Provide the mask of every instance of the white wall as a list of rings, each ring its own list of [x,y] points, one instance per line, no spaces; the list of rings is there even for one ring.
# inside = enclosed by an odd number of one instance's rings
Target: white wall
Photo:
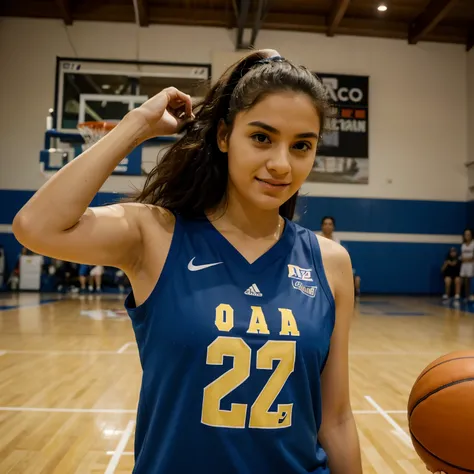
[[[368,185],[310,184],[304,190],[315,195],[465,201],[467,193],[467,174],[464,166],[468,152],[467,115],[467,56],[462,46],[423,43],[413,46],[403,41],[339,36],[334,38],[306,33],[261,31],[256,47],[277,48],[281,54],[318,72],[370,75],[370,173]],[[78,23],[66,28],[59,20],[0,19],[0,62],[3,72],[0,76],[0,102],[4,111],[0,116],[0,189],[36,189],[45,179],[39,174],[38,157],[43,140],[45,117],[53,103],[55,62],[56,56],[68,56],[186,62],[212,62],[214,74],[218,74],[240,55],[234,53],[234,31],[214,28],[177,27],[156,25],[140,29],[131,24]],[[121,191],[129,189],[129,178],[113,177],[103,189]]]
[[[467,136],[468,150],[466,162],[472,162],[468,169],[468,176],[469,186],[471,187],[471,191],[469,195],[469,200],[474,200],[474,49],[472,49],[467,55],[467,92],[468,96],[467,101],[468,131]]]

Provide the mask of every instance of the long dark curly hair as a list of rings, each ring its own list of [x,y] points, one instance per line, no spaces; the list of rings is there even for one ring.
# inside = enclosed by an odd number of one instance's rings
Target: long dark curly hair
[[[203,217],[206,211],[214,210],[225,200],[228,180],[228,166],[227,155],[219,150],[217,143],[217,134],[219,122],[223,119],[231,131],[236,116],[240,111],[248,110],[269,94],[281,91],[292,91],[305,93],[312,99],[317,110],[322,128],[328,115],[329,103],[325,89],[320,80],[305,67],[295,65],[288,60],[269,58],[266,51],[254,51],[229,68],[215,84],[202,101],[194,106],[195,119],[184,127],[182,136],[169,149],[155,167],[148,175],[143,189],[131,198],[135,202],[147,203],[160,206],[184,217],[193,218]],[[294,215],[298,193],[296,193],[280,207],[279,214],[291,220]]]

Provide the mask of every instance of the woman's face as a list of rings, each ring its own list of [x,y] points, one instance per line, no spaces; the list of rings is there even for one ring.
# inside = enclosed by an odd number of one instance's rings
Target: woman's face
[[[466,230],[464,233],[464,239],[468,242],[470,242],[472,239],[472,234],[471,230]]]
[[[268,95],[250,109],[237,114],[230,136],[225,126],[221,124],[218,139],[219,148],[228,154],[229,184],[229,199],[237,197],[263,210],[277,209],[298,191],[308,176],[314,164],[321,125],[318,114],[312,101],[305,93],[283,92]]]
[[[328,235],[332,234],[334,230],[334,223],[332,219],[328,218],[325,218],[322,224],[322,230],[323,234]]]

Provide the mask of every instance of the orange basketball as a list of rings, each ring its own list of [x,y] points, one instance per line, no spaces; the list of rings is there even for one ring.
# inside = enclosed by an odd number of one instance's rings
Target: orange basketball
[[[474,351],[461,351],[448,354],[434,361],[424,369],[416,381],[410,394],[408,405],[408,418],[410,433],[416,452],[431,471],[444,471],[449,474],[457,474],[474,473]]]

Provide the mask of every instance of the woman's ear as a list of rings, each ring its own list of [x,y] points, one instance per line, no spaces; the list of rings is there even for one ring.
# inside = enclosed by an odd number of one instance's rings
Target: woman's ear
[[[227,153],[228,151],[228,136],[229,128],[225,123],[223,119],[221,119],[218,125],[217,138],[217,143],[219,150],[223,153]]]

